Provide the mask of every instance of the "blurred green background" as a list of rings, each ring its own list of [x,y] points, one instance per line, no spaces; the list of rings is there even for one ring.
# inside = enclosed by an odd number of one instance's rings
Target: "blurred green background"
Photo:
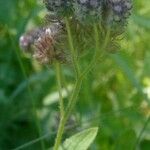
[[[64,137],[68,137],[85,128],[93,126],[99,126],[99,132],[95,141],[90,148],[92,150],[131,150],[135,149],[148,150],[150,149],[150,89],[150,0],[134,0],[132,16],[130,18],[126,33],[124,34],[124,38],[120,41],[121,49],[115,54],[109,54],[100,61],[84,81],[79,96],[76,110],[68,123],[68,127]],[[54,140],[56,135],[59,117],[58,116],[58,96],[54,70],[53,67],[49,70],[45,67],[40,66],[28,56],[22,53],[18,43],[20,35],[25,32],[26,29],[31,28],[36,25],[42,25],[44,21],[43,18],[46,11],[41,0],[1,0],[0,3],[0,150],[20,149],[31,150],[41,150],[41,140],[47,149],[53,146]],[[73,74],[67,66],[63,66],[63,72],[67,79],[66,85],[71,92],[73,82]],[[69,95],[64,91],[64,97],[67,101]],[[37,118],[35,115],[35,110],[37,113]]]

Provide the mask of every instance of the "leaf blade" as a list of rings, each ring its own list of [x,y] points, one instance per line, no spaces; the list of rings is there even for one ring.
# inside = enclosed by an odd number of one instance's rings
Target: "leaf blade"
[[[91,145],[94,140],[96,136],[98,131],[98,127],[92,127],[94,128],[90,128],[78,133],[74,135],[68,139],[66,139],[66,140],[60,148],[59,150],[87,150],[87,148]]]

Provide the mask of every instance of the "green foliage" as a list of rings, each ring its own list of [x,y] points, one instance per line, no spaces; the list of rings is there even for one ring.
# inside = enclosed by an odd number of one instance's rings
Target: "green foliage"
[[[60,150],[64,150],[62,149],[69,150],[87,150],[88,148],[91,144],[95,138],[97,134],[98,130],[98,128],[91,128],[87,129],[79,133],[78,133],[67,139],[65,141],[61,147]]]
[[[91,150],[109,150],[135,149],[148,150],[150,147],[150,125],[147,119],[150,113],[150,108],[149,104],[150,100],[150,75],[150,36],[149,32],[150,24],[149,19],[150,10],[149,12],[150,0],[134,0],[134,8],[128,24],[126,33],[123,35],[123,39],[119,41],[120,47],[115,54],[106,53],[93,68],[84,80],[79,95],[77,105],[74,112],[68,121],[63,139],[70,137],[85,128],[95,126],[99,126],[100,130],[96,137],[95,141],[91,146]],[[0,3],[0,112],[0,149],[4,150],[17,149],[41,150],[42,145],[41,141],[43,141],[46,149],[53,147],[59,120],[59,115],[57,86],[55,78],[54,66],[50,66],[49,71],[46,66],[41,66],[27,55],[23,54],[19,48],[18,44],[18,40],[21,34],[26,30],[39,25],[43,24],[43,19],[45,12],[44,6],[41,1],[31,0],[1,0]],[[72,30],[73,35],[74,47],[79,50],[80,61],[79,65],[83,69],[88,65],[94,53],[94,49],[95,45],[94,40],[93,29],[87,27],[84,31],[76,36],[76,30]],[[63,93],[64,101],[66,105],[72,91],[75,78],[72,64],[62,65],[64,77],[62,75]],[[34,108],[36,109],[37,117],[41,131],[38,129],[35,117]],[[83,32],[87,30],[91,30],[91,34]],[[86,41],[86,37],[84,40],[84,36],[92,38]]]
[[[136,135],[134,131],[135,130],[130,129],[132,130],[128,130],[124,132],[124,133],[120,135],[116,141],[116,143],[114,147],[115,150],[120,150],[120,149],[124,150],[128,149],[129,150],[133,150],[135,146],[136,139]]]

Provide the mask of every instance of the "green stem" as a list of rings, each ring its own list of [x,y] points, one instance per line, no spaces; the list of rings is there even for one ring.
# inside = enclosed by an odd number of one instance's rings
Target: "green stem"
[[[59,146],[61,142],[62,137],[64,130],[66,122],[67,121],[69,116],[70,116],[71,112],[73,109],[76,103],[77,97],[79,93],[81,87],[82,81],[81,77],[80,79],[76,81],[75,86],[73,92],[72,96],[71,94],[70,105],[68,105],[65,115],[63,118],[61,118],[59,126],[57,135],[54,147],[54,150],[58,150]]]
[[[88,67],[83,71],[83,74],[82,72],[75,84],[74,90],[70,99],[68,106],[67,106],[65,118],[67,118],[66,121],[68,118],[71,113],[71,112],[75,106],[77,99],[77,97],[79,93],[81,86],[82,82],[84,78],[90,71],[97,61],[97,59],[96,59],[99,53],[100,48],[99,45],[99,39],[97,27],[98,26],[94,25],[95,41],[96,45],[96,50],[92,60]]]
[[[80,74],[80,69],[78,63],[77,57],[77,53],[74,47],[73,42],[71,31],[68,19],[66,18],[65,20],[67,32],[68,34],[68,41],[71,53],[74,67],[76,74],[76,80],[77,80]]]
[[[66,27],[68,35],[68,41],[70,49],[73,62],[74,68],[76,75],[76,84],[74,85],[78,85],[77,82],[78,84],[78,80],[80,73],[80,71],[77,59],[77,54],[75,49],[74,48],[72,36],[70,27],[68,19],[66,17],[65,21],[66,23]],[[64,130],[65,124],[68,118],[68,116],[66,114],[68,114],[67,111],[66,111],[65,116],[61,118],[59,126],[57,135],[54,146],[54,150],[58,150],[59,146],[61,142],[62,137]],[[72,98],[74,99],[75,96],[76,98],[76,91],[77,87],[76,89],[77,86],[75,86],[73,94],[72,93],[71,98],[69,102],[69,103],[72,102]]]
[[[61,76],[62,84],[66,91],[69,98],[69,89],[67,85],[66,78],[61,68]]]
[[[73,109],[74,108],[77,101],[77,97],[79,93],[81,86],[83,80],[86,75],[91,69],[96,62],[96,57],[98,53],[99,49],[99,44],[98,31],[96,25],[94,27],[95,36],[96,48],[95,54],[90,64],[80,76],[78,76],[78,77],[75,84],[73,92],[70,99],[66,110],[65,115],[61,120],[59,126],[57,135],[54,147],[54,150],[58,150],[59,146],[61,142],[62,137],[64,130],[66,122],[68,119]],[[68,34],[68,38],[70,38],[70,43],[74,43],[72,41],[70,29],[68,22],[66,20],[67,25],[67,29],[69,36]],[[70,44],[71,47],[74,44]],[[74,49],[73,46],[72,49]],[[73,62],[76,63],[76,62],[77,61]]]
[[[59,125],[58,131],[57,134],[55,141],[54,148],[54,150],[58,150],[61,142],[62,136],[64,131],[66,120],[64,117],[62,118],[61,119]]]
[[[57,84],[59,93],[59,97],[60,109],[61,119],[64,115],[64,104],[62,95],[62,91],[61,78],[61,67],[59,63],[57,62],[55,63],[56,73],[56,79],[57,77],[56,81],[57,79]]]

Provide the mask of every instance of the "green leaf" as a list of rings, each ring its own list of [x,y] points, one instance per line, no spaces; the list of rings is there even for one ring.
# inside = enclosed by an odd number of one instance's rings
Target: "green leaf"
[[[74,135],[68,139],[66,139],[66,140],[63,144],[59,149],[60,150],[87,150],[88,148],[91,144],[95,138],[97,134],[98,130],[98,127],[94,127],[94,128],[87,129],[81,132]]]

